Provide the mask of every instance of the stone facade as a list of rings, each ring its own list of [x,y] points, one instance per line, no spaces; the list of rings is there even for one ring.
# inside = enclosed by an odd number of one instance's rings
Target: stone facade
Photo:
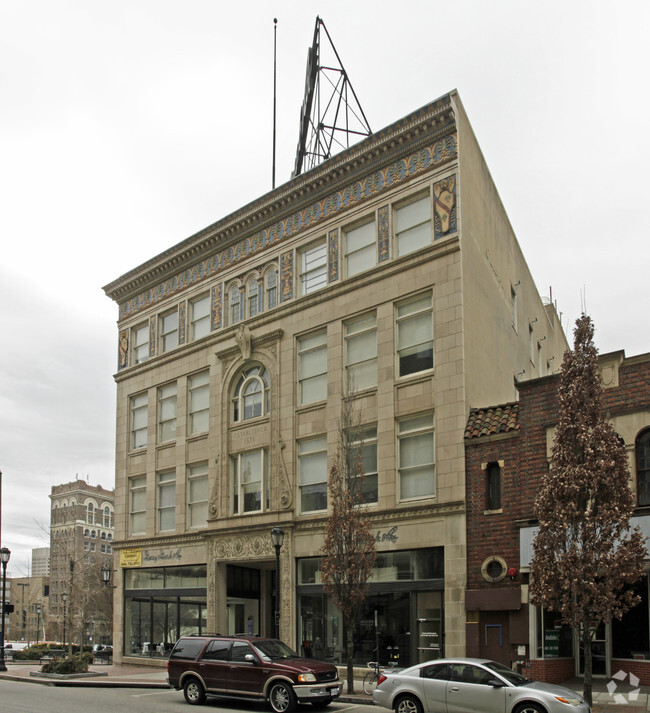
[[[353,397],[375,464],[367,506],[384,568],[372,585],[377,608],[388,607],[390,597],[406,601],[400,635],[400,662],[432,654],[464,654],[466,581],[464,428],[471,404],[507,401],[515,397],[515,380],[546,372],[559,361],[567,344],[553,307],[541,301],[457,94],[452,92],[156,256],[103,288],[119,307],[117,372],[116,549],[115,631],[116,657],[149,654],[153,640],[161,653],[194,616],[197,629],[224,632],[242,623],[255,633],[273,634],[275,554],[268,539],[271,528],[279,524],[286,534],[280,557],[280,633],[296,649],[318,638],[330,657],[341,654],[336,612],[322,610],[316,565],[327,520],[326,468],[334,456],[346,373],[360,380]],[[146,594],[151,613],[164,606],[153,587],[142,591],[141,580],[152,581],[157,566],[164,579],[200,566],[197,609],[180,589],[162,627],[149,615],[134,614]],[[423,632],[438,641],[428,653],[410,632],[424,611],[441,613],[440,631]],[[429,564],[444,552],[439,569]]]

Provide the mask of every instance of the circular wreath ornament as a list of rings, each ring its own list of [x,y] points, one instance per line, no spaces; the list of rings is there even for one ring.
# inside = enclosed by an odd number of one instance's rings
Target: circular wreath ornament
[[[498,556],[490,556],[484,560],[481,566],[481,576],[488,582],[493,583],[497,583],[503,580],[507,573],[507,565],[504,559]]]

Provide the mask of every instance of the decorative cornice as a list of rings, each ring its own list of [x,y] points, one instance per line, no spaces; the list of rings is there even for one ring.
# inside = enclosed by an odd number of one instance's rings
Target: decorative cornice
[[[219,272],[255,253],[278,243],[402,182],[410,179],[423,170],[442,165],[456,157],[455,120],[449,94],[399,121],[223,219],[148,261],[105,287],[106,294],[120,304],[120,319],[124,318]],[[194,265],[168,278],[170,274],[185,267],[189,263]],[[268,226],[260,231],[260,225]]]
[[[136,549],[145,547],[156,548],[172,547],[176,546],[201,545],[205,544],[206,532],[194,533],[186,535],[177,535],[165,537],[161,536],[153,538],[145,538],[115,541],[111,543],[113,550]]]

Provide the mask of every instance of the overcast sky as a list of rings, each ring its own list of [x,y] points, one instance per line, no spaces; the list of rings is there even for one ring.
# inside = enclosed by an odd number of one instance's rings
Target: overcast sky
[[[239,3],[198,0],[0,0],[0,469],[3,473],[2,544],[13,550],[9,573],[27,575],[31,548],[48,546],[50,486],[81,478],[111,489],[114,484],[114,434],[117,307],[100,288],[138,265],[271,189],[272,169],[273,18],[277,16],[277,186],[289,180],[295,157],[307,55],[317,14],[323,18],[373,131],[377,131],[453,89],[457,88],[541,295],[552,295],[568,334],[584,305],[594,320],[600,353],[624,348],[627,356],[650,352],[647,324],[650,215],[647,204],[650,145],[648,88],[650,13],[648,0],[586,1],[467,0],[364,3],[250,0]]]

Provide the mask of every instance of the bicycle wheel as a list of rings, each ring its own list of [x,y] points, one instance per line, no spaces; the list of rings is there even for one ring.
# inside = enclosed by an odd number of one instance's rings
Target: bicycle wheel
[[[371,695],[376,687],[378,679],[378,674],[372,671],[365,675],[363,682],[363,690],[367,695]]]

